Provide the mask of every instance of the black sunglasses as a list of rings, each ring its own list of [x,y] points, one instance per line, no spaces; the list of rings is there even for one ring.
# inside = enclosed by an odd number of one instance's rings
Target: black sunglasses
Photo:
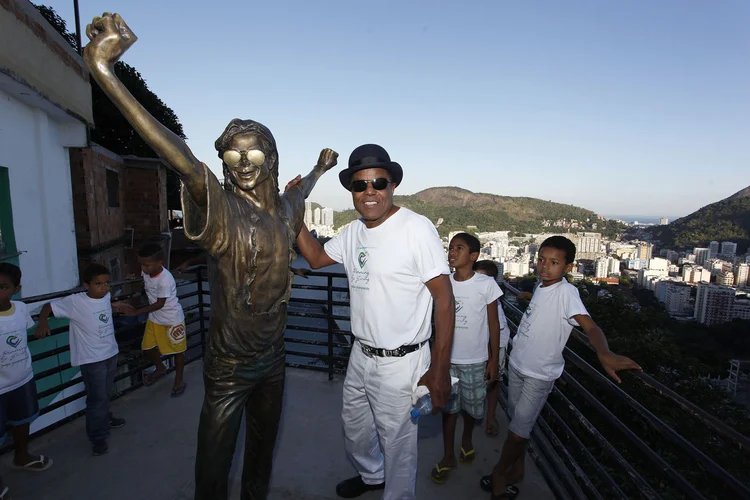
[[[368,183],[372,185],[373,189],[380,191],[385,189],[392,182],[385,178],[377,178],[372,180],[355,180],[351,182],[350,187],[351,191],[356,192],[362,192],[366,191]]]

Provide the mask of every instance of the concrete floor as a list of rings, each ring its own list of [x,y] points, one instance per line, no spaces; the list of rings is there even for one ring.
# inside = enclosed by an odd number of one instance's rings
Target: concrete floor
[[[193,500],[193,475],[198,417],[203,395],[201,363],[196,361],[186,368],[187,392],[182,398],[170,399],[171,377],[161,381],[151,388],[140,389],[112,403],[114,413],[127,419],[127,426],[112,431],[109,454],[99,457],[93,457],[85,435],[84,417],[73,421],[32,442],[30,451],[51,456],[55,465],[46,472],[35,473],[10,469],[11,454],[2,457],[2,476],[13,494],[14,500],[129,500],[134,499]],[[356,474],[345,457],[340,417],[343,375],[329,383],[326,374],[296,369],[288,369],[283,419],[276,454],[270,499],[332,500],[337,498],[334,489],[337,482]],[[430,469],[442,454],[440,417],[427,417],[420,420],[420,460],[416,498],[446,499],[457,500],[489,497],[477,485],[481,476],[488,473],[498,457],[502,441],[500,437],[489,438],[479,426],[475,432],[476,461],[472,466],[455,468],[445,485],[436,485],[429,478]],[[527,477],[520,485],[520,498],[541,500],[554,498],[537,468],[528,458]],[[238,499],[242,452],[240,444],[237,450],[230,480],[233,486],[231,498]],[[381,497],[381,491],[359,497],[364,500],[374,500]],[[501,418],[501,437],[506,431],[506,420]]]

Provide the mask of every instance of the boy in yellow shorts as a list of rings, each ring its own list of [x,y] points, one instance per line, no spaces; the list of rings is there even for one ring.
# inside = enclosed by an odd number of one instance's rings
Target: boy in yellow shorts
[[[171,273],[163,267],[164,254],[160,244],[147,244],[138,252],[138,260],[141,267],[145,290],[150,305],[129,313],[129,315],[149,314],[142,343],[142,350],[148,351],[155,370],[144,378],[144,385],[149,386],[164,375],[166,368],[160,358],[164,355],[174,355],[176,377],[171,397],[181,396],[187,387],[183,379],[184,369],[184,354],[187,344],[183,309],[178,301],[175,281]]]

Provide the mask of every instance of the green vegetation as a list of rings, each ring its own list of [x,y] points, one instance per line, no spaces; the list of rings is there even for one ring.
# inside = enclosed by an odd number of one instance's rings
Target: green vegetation
[[[93,110],[95,127],[91,131],[92,141],[120,155],[131,155],[156,159],[156,154],[135,131],[116,107],[104,93],[92,77],[91,79]],[[167,128],[183,139],[186,138],[181,124],[174,111],[149,89],[145,81],[136,69],[121,61],[115,64],[115,73],[129,91],[148,112]],[[77,51],[77,42],[74,34],[67,30],[66,22],[50,7],[36,4],[37,9],[73,48]],[[181,210],[179,177],[171,169],[167,169],[167,204],[169,210]]]
[[[653,239],[659,241],[663,247],[676,248],[688,248],[696,246],[707,246],[710,241],[734,241],[738,243],[738,252],[743,252],[750,244],[750,196],[745,195],[726,199],[706,206],[697,211],[666,226],[657,226],[649,229]]]
[[[438,229],[441,236],[445,236],[452,231],[466,230],[467,225],[476,225],[481,232],[504,230],[512,231],[512,234],[523,235],[527,233],[554,232],[565,232],[565,228],[555,227],[544,227],[542,221],[547,220],[553,222],[560,219],[577,220],[581,226],[572,231],[595,231],[612,238],[624,231],[624,226],[614,221],[601,221],[594,212],[579,207],[526,197],[512,197],[481,193],[475,193],[456,187],[440,187],[428,189],[412,195],[394,196],[394,202],[423,215],[435,223],[442,217],[443,222]],[[336,213],[336,227],[342,227],[360,216],[354,209]],[[593,230],[593,223],[598,226]]]

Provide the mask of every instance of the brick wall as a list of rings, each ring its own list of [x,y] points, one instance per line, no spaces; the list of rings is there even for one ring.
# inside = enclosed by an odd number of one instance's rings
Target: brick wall
[[[126,171],[123,159],[101,148],[70,148],[71,179],[73,196],[76,239],[79,251],[102,246],[123,238],[125,231],[125,214],[123,206],[126,195],[125,186]],[[111,207],[107,184],[107,171],[117,176],[119,188],[117,195],[119,207]]]
[[[159,239],[162,233],[168,231],[168,216],[166,196],[166,167],[158,160],[134,157],[121,157],[99,146],[95,145],[89,148],[70,148],[70,160],[76,239],[78,250],[79,270],[83,271],[88,264],[96,262],[110,267],[112,259],[118,259],[122,278],[131,273],[138,274],[137,249],[147,241]],[[118,187],[116,191],[119,206],[112,206],[107,183],[108,170],[111,182],[116,174]],[[133,228],[133,249],[125,249],[126,228]]]

